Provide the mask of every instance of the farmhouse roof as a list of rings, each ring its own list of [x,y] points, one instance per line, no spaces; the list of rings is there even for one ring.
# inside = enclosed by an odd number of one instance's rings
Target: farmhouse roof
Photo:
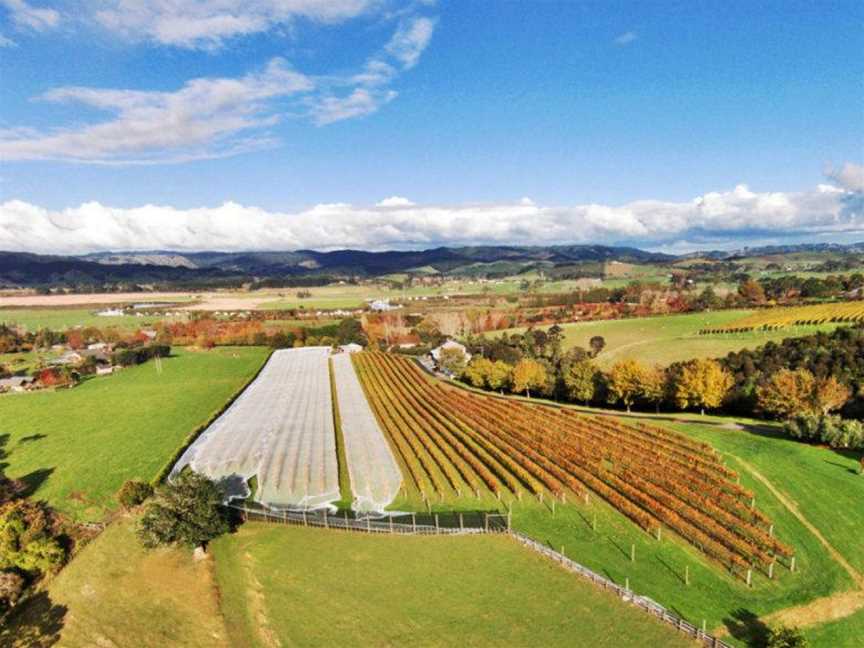
[[[432,356],[437,362],[440,358],[440,353],[446,349],[458,349],[465,355],[466,361],[470,359],[471,355],[467,352],[467,348],[462,344],[454,340],[448,340],[430,352]]]

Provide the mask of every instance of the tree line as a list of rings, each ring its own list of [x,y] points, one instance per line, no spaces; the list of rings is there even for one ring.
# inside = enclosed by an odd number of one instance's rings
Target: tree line
[[[481,336],[468,338],[466,347],[473,357],[469,363],[457,348],[442,352],[441,367],[474,387],[588,405],[651,409],[707,411],[760,417],[786,421],[785,429],[792,437],[820,441],[839,448],[864,448],[864,428],[859,420],[864,409],[864,327],[843,327],[831,332],[767,343],[757,349],[740,351],[719,359],[695,359],[663,367],[646,365],[634,359],[620,360],[604,371],[594,362],[606,344],[601,336],[593,337],[587,350],[579,347],[563,350],[563,330],[555,325],[546,331],[530,329],[523,333],[508,334],[489,340]]]

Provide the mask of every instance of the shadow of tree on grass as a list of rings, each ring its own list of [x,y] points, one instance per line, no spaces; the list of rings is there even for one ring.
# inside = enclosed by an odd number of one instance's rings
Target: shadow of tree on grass
[[[63,628],[67,610],[66,606],[53,603],[46,592],[42,592],[22,603],[5,619],[0,627],[0,648],[46,648],[54,645],[60,640],[60,633]]]

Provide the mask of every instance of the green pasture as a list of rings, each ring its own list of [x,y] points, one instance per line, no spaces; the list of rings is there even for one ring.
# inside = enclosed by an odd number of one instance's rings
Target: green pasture
[[[223,611],[234,646],[350,646],[571,646],[583,640],[597,646],[687,646],[692,644],[671,629],[503,536],[421,537],[380,536],[248,523],[234,535],[224,536],[212,544]]]
[[[126,518],[115,521],[94,540],[41,592],[30,603],[21,605],[18,612],[0,630],[0,645],[12,648],[28,648],[57,645],[69,648],[90,648],[97,646],[160,648],[167,646],[182,648],[228,648],[227,632],[219,610],[219,601],[212,575],[212,561],[194,562],[189,549],[161,549],[150,551],[143,549],[134,533],[134,519]]]
[[[95,314],[103,308],[68,308],[44,308],[32,309],[0,308],[0,322],[9,325],[21,325],[31,331],[35,331],[42,328],[48,328],[54,330],[62,330],[78,326],[84,327],[111,328],[118,328],[124,330],[132,330],[151,325],[164,318],[160,318],[149,316],[138,317],[133,315],[125,315],[113,317],[100,316]]]
[[[809,628],[805,631],[805,635],[812,647],[841,648],[860,648],[864,639],[864,608],[848,617]]]
[[[267,354],[266,349],[221,347],[204,353],[175,349],[173,357],[162,360],[161,374],[154,362],[123,370],[114,375],[91,378],[73,389],[0,395],[0,434],[7,476],[24,479],[34,497],[45,499],[60,510],[79,519],[97,519],[114,506],[113,496],[126,479],[153,479],[191,432],[203,424],[240,388],[256,373]]]
[[[571,323],[561,325],[565,333],[565,349],[577,346],[588,348],[590,339],[597,335],[604,337],[607,345],[597,359],[599,366],[608,367],[618,360],[635,359],[647,364],[667,365],[675,362],[700,357],[722,357],[731,352],[756,347],[770,341],[776,342],[794,335],[804,335],[821,330],[832,330],[836,324],[800,327],[779,331],[698,335],[701,328],[727,325],[748,315],[752,312],[738,309],[711,312],[655,316],[651,317]],[[524,328],[505,331],[509,332],[524,332]],[[492,333],[489,337],[496,337],[499,333]]]

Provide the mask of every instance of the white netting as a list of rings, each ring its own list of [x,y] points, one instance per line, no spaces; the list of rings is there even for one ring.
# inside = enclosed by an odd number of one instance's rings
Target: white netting
[[[196,441],[184,454],[173,469],[172,475],[187,466],[214,479],[230,479],[229,496],[246,497],[250,494],[245,481],[257,475],[256,501],[273,508],[322,507],[340,498],[328,361],[329,347],[308,347],[275,351],[256,380],[237,399]]]
[[[397,496],[402,482],[402,476],[388,443],[368,403],[348,353],[341,353],[332,358],[343,439],[354,500],[352,506],[354,510],[366,512],[381,512]]]

